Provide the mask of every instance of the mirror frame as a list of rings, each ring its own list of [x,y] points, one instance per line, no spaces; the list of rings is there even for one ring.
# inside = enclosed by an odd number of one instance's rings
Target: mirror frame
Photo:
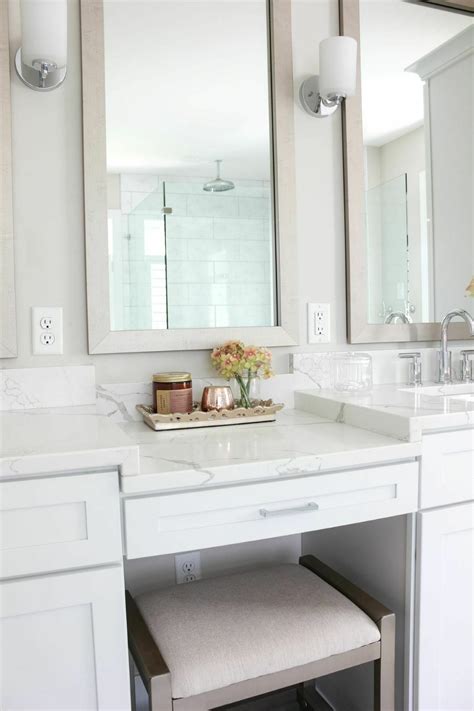
[[[13,211],[12,188],[12,144],[11,121],[11,92],[8,2],[2,1],[0,5],[0,165],[0,321],[0,358],[13,358],[17,356],[16,307],[15,298],[14,251]]]
[[[349,343],[376,343],[430,341],[440,340],[440,322],[401,324],[369,324],[367,320],[368,304],[366,237],[363,223],[364,193],[364,166],[361,87],[360,42],[360,23],[359,0],[339,0],[340,34],[353,37],[358,43],[357,91],[354,97],[346,99],[342,106],[344,173],[346,256],[347,337]],[[460,340],[470,338],[466,324],[453,322],[449,330],[449,338]],[[446,9],[452,9],[453,3],[446,3]]]
[[[296,210],[295,190],[293,114],[294,108],[291,29],[291,0],[267,0],[269,48],[269,84],[271,99],[270,133],[274,172],[274,197],[273,212],[276,242],[276,260],[277,326],[194,329],[169,329],[114,331],[110,329],[110,316],[107,229],[106,131],[103,0],[81,0],[82,83],[83,99],[84,181],[86,248],[88,329],[90,354],[208,349],[223,341],[234,338],[266,346],[283,346],[296,345],[298,341],[298,313],[297,266],[295,216]]]

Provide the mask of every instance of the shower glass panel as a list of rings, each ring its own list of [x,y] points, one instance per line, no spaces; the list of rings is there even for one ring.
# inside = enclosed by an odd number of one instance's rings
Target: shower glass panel
[[[167,328],[165,227],[162,211],[162,195],[156,190],[149,194],[133,193],[131,202],[127,205],[123,202],[122,210],[109,209],[109,256],[110,296],[112,320],[112,330],[141,330],[157,328]]]
[[[271,186],[268,181],[236,180],[233,188],[221,193],[208,193],[203,190],[204,178],[160,179],[156,176],[135,176],[135,183],[142,186],[142,191],[117,190],[117,204],[108,209],[110,296],[113,330],[172,329],[253,326],[273,326],[276,322]],[[127,188],[134,183],[129,177],[121,175],[117,179]],[[149,192],[144,191],[148,182]]]
[[[409,252],[407,220],[407,176],[404,174],[366,191],[366,233],[368,252],[368,282],[369,286],[368,317],[369,323],[398,322],[411,319],[411,308],[409,283]]]

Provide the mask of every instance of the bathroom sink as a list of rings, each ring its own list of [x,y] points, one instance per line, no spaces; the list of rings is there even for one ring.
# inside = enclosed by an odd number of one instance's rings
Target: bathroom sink
[[[474,400],[474,383],[454,383],[452,384],[439,384],[424,386],[400,388],[401,391],[437,397],[446,397],[460,399],[469,401]]]

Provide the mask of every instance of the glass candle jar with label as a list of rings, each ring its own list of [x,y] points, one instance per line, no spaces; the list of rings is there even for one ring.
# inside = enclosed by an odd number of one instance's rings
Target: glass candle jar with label
[[[158,373],[153,376],[153,406],[155,411],[159,414],[186,413],[191,413],[193,408],[192,391],[192,377],[190,373],[182,372],[172,372],[170,373]]]

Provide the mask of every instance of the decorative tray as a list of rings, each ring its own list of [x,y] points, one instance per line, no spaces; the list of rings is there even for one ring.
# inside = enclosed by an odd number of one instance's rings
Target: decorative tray
[[[144,405],[137,405],[135,409],[143,415],[144,422],[153,430],[160,431],[232,425],[246,424],[276,421],[276,412],[283,408],[284,404],[275,404],[270,400],[259,402],[250,408],[237,407],[231,410],[210,411],[206,412],[199,409],[199,405],[195,403],[195,408],[192,413],[156,414],[151,407]]]

